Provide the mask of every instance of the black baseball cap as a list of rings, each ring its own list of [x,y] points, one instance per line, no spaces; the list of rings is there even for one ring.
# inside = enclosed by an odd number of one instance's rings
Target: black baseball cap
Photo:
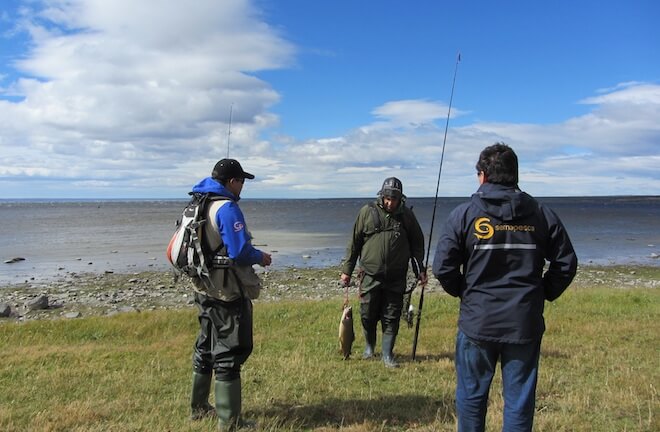
[[[225,158],[217,162],[212,172],[212,177],[217,179],[224,180],[228,180],[232,178],[254,179],[255,175],[245,172],[240,164],[237,160],[233,159],[229,159]]]

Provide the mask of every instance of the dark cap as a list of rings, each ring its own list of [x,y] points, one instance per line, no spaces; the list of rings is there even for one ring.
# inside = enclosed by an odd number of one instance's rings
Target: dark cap
[[[395,177],[391,177],[384,180],[382,187],[379,193],[382,196],[386,196],[390,197],[401,198],[403,194],[403,189],[401,181]]]
[[[245,172],[242,167],[238,161],[234,159],[222,159],[216,163],[212,172],[212,177],[216,179],[224,180],[228,180],[232,178],[241,178],[254,179],[255,175]]]

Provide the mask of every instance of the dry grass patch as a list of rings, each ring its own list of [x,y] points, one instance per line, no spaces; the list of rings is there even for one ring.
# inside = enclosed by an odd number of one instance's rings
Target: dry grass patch
[[[397,371],[384,368],[381,362],[358,359],[364,345],[361,337],[355,342],[353,359],[344,362],[338,352],[337,328],[343,298],[297,301],[259,302],[255,307],[255,351],[243,369],[245,413],[258,420],[262,431],[455,431],[453,352],[458,301],[438,292],[430,292],[426,299],[416,363],[410,360],[412,331],[402,326],[396,349],[401,366]],[[189,422],[188,417],[191,349],[198,329],[193,307],[181,310],[122,314],[110,317],[20,323],[2,322],[0,330],[0,431],[213,431],[213,421]],[[597,276],[601,280],[631,276],[644,279],[638,288],[605,287],[599,282],[578,281],[560,300],[547,305],[546,318],[548,328],[543,341],[535,431],[660,431],[658,392],[660,381],[660,291],[651,287],[659,276],[660,270],[638,271],[635,275],[617,270]],[[502,416],[499,375],[492,389],[487,425],[489,431],[499,430]]]

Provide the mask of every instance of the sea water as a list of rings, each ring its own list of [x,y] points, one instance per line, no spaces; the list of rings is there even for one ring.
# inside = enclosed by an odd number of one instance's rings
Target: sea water
[[[131,272],[169,269],[164,252],[186,200],[0,200],[0,283],[9,284],[53,279],[76,273]],[[373,199],[242,199],[240,203],[255,246],[273,254],[273,268],[298,267],[326,267],[338,265],[341,261],[359,208]],[[581,264],[627,264],[660,265],[660,196],[629,196],[625,197],[573,197],[539,198],[559,215],[569,233]],[[438,198],[431,244],[430,262],[441,227],[450,211],[469,198]],[[413,208],[428,241],[435,198],[408,198],[407,205]],[[2,262],[18,257],[26,259],[8,264]]]

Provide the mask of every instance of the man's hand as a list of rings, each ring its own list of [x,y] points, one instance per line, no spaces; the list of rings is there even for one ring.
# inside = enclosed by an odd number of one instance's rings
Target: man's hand
[[[426,285],[428,281],[428,277],[426,272],[424,271],[419,273],[418,280],[420,285]]]
[[[262,252],[262,260],[260,264],[263,268],[264,267],[271,265],[272,261],[272,259],[271,254],[265,253],[267,252]]]
[[[351,276],[347,274],[343,273],[342,273],[340,277],[341,283],[343,287],[349,286],[351,280]]]

